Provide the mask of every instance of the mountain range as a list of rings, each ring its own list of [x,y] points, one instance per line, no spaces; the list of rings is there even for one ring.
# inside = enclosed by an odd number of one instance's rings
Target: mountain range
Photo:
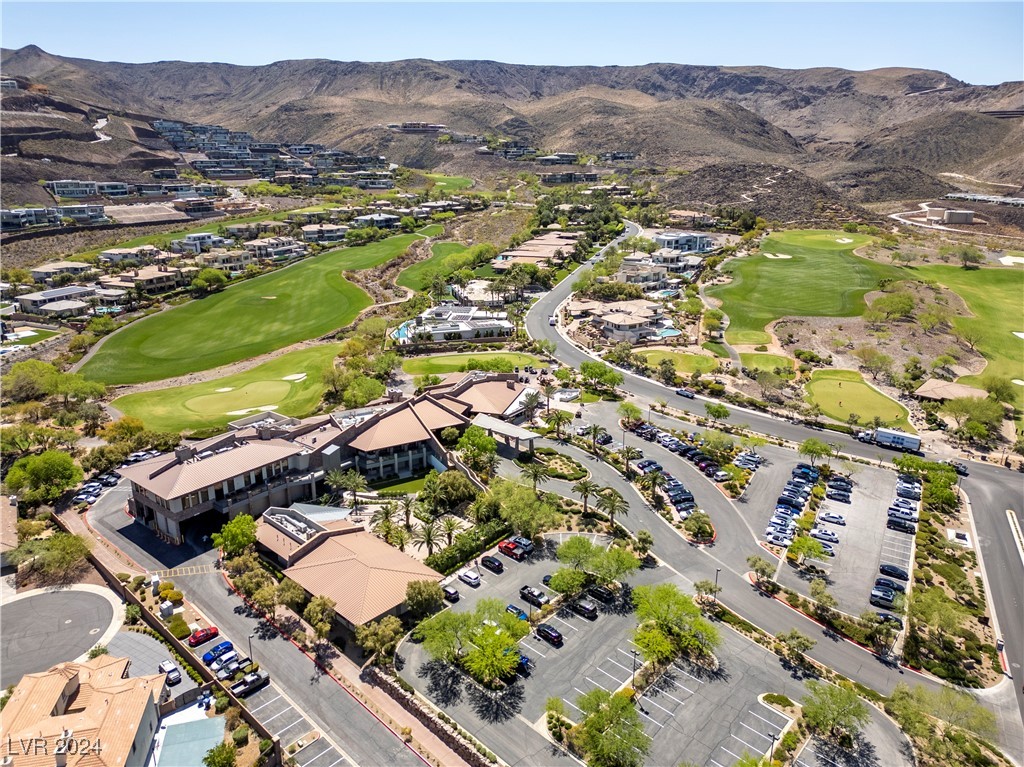
[[[112,114],[128,122],[120,151],[138,168],[162,153],[145,129],[145,120],[160,118],[220,124],[253,132],[259,139],[315,142],[359,151],[380,150],[397,163],[477,175],[502,172],[500,162],[474,155],[470,146],[439,147],[433,137],[396,134],[384,126],[403,121],[438,122],[460,132],[522,138],[546,151],[576,151],[589,154],[626,149],[637,153],[636,167],[690,172],[715,163],[764,163],[796,169],[843,195],[857,188],[860,200],[926,197],[945,187],[935,174],[957,173],[1009,184],[1024,183],[1024,120],[985,114],[1024,108],[1024,82],[972,86],[940,71],[890,67],[860,72],[834,68],[791,70],[752,66],[727,67],[672,64],[594,67],[514,65],[488,61],[448,61],[408,60],[382,63],[294,60],[259,66],[178,62],[131,64],[61,57],[29,46],[0,53],[4,75],[45,90],[47,99],[3,96],[3,111],[18,115],[27,133],[42,133],[30,124],[32,112],[52,132],[56,113],[63,116]],[[865,193],[861,184],[884,178],[879,194]],[[74,130],[89,129],[81,119]]]

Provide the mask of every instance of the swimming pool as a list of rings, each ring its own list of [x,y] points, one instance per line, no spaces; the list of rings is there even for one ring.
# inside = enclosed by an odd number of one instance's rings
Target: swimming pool
[[[665,328],[661,330],[656,334],[660,337],[673,337],[681,335],[681,331],[677,329],[673,328]]]

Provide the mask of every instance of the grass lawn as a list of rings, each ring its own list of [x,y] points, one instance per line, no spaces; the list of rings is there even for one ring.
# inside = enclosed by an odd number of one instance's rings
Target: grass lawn
[[[961,377],[958,382],[977,386],[986,375],[997,375],[1015,379],[1024,379],[1024,339],[1012,334],[1024,331],[1024,312],[1021,307],[1024,294],[1024,271],[1020,267],[990,268],[967,270],[953,266],[937,265],[919,267],[915,270],[921,278],[934,280],[959,294],[967,304],[974,316],[954,319],[955,328],[975,330],[982,336],[976,347],[988,362],[981,375]],[[1016,404],[1017,409],[1024,409],[1024,386],[1018,386]]]
[[[403,235],[367,245],[328,252],[263,276],[241,282],[220,293],[144,318],[110,337],[81,370],[86,377],[109,384],[125,384],[162,379],[232,363],[328,333],[353,321],[373,300],[361,289],[343,278],[342,271],[367,268],[398,256],[417,236]]]
[[[786,377],[791,377],[795,375],[794,368],[794,361],[787,357],[764,353],[741,353],[740,357],[743,367],[754,370],[761,371],[774,372],[776,368],[782,368],[789,371]]]
[[[678,372],[685,375],[695,372],[707,373],[717,368],[719,364],[717,358],[701,355],[678,352],[654,351],[638,351],[638,355],[644,357],[651,366],[656,368],[663,359],[671,359],[674,363]]]
[[[425,480],[425,473],[423,476],[408,478],[393,479],[369,484],[370,488],[377,491],[384,490],[391,492],[402,492],[408,494],[413,494],[422,490]]]
[[[455,176],[449,176],[441,174],[423,174],[429,179],[434,182],[436,187],[445,191],[453,192],[462,190],[468,188],[474,184],[473,179],[467,177]]]
[[[601,401],[601,398],[599,395],[589,391],[582,391],[578,401],[583,404],[589,404]]]
[[[498,272],[495,271],[490,263],[488,263],[474,269],[473,272],[476,277],[483,279],[494,279],[500,276]]]
[[[435,223],[433,224],[429,224],[418,230],[417,233],[427,237],[434,237],[443,233],[444,229],[442,224]]]
[[[14,341],[4,342],[2,345],[6,347],[16,345],[27,346],[35,344],[58,335],[59,331],[44,330],[36,328],[29,328],[36,334],[31,336]]]
[[[876,415],[889,427],[916,434],[907,419],[908,412],[904,407],[867,384],[858,372],[846,370],[817,370],[812,373],[811,381],[806,385],[809,401],[817,403],[826,416],[845,423],[851,412],[858,413],[860,424],[869,424]]]
[[[412,375],[423,375],[430,374],[441,375],[453,372],[462,372],[468,359],[485,360],[491,360],[500,359],[507,360],[511,365],[523,367],[529,365],[541,366],[542,364],[538,358],[527,354],[508,352],[486,352],[474,353],[467,353],[411,358],[404,361],[402,366],[404,371]]]
[[[707,293],[723,301],[722,309],[731,319],[725,336],[730,343],[745,344],[769,343],[770,339],[764,328],[769,323],[784,316],[859,316],[865,309],[864,294],[876,288],[881,278],[905,279],[913,273],[906,270],[870,261],[853,255],[852,250],[871,241],[868,236],[836,231],[803,230],[773,234],[762,243],[760,255],[730,261],[726,268],[735,278],[730,284],[711,288]],[[766,254],[791,256],[787,259],[769,258]]]
[[[310,414],[318,405],[325,388],[320,377],[331,363],[339,348],[337,343],[291,352],[246,372],[203,383],[130,395],[115,400],[112,405],[126,414],[140,418],[148,429],[159,431],[184,431],[220,427],[247,414],[241,411],[272,407],[275,411],[289,416],[302,417]],[[283,380],[288,377],[305,374],[304,380]]]
[[[417,291],[424,290],[427,286],[426,276],[430,273],[436,271],[447,274],[446,270],[442,269],[443,260],[453,254],[463,251],[467,248],[460,243],[450,242],[440,242],[432,245],[432,256],[405,269],[399,274],[396,280],[398,285]]]

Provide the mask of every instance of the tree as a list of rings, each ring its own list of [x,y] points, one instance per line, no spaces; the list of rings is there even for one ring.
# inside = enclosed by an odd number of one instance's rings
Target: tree
[[[497,441],[488,435],[485,430],[476,425],[471,425],[465,431],[455,447],[462,455],[467,464],[475,470],[482,470],[486,458],[496,455],[497,449]]]
[[[756,555],[751,555],[746,560],[748,565],[754,573],[757,580],[760,583],[771,580],[775,573],[776,569],[776,565],[760,556]]]
[[[630,462],[642,458],[643,454],[639,449],[629,446],[624,446],[619,454],[624,463],[624,468],[623,472],[626,478],[630,479],[633,473],[630,466]]]
[[[718,403],[713,403],[709,402],[705,404],[705,409],[708,417],[712,419],[712,424],[715,425],[719,421],[723,420],[729,417],[729,411],[725,406]]]
[[[428,556],[434,553],[434,548],[438,546],[440,536],[437,522],[433,518],[422,522],[412,534],[411,538],[415,546],[419,549],[426,547]]]
[[[70,488],[78,484],[84,475],[70,454],[56,450],[48,450],[40,454],[26,456],[15,461],[8,472],[5,482],[9,490],[20,494],[24,490],[23,499],[28,506],[40,503],[53,503]]]
[[[628,514],[629,508],[629,504],[618,491],[609,487],[607,487],[598,493],[598,499],[596,503],[597,508],[608,516],[610,525],[614,527],[614,520],[616,515],[624,515]]]
[[[472,642],[472,633],[478,625],[473,612],[458,612],[446,610],[421,623],[414,631],[414,636],[422,642],[425,651],[430,657],[453,663]]]
[[[805,564],[807,560],[813,560],[822,561],[825,555],[824,547],[817,539],[806,536],[799,536],[793,540],[788,550],[796,557],[799,563]]]
[[[586,763],[592,767],[640,767],[650,749],[651,739],[644,731],[639,715],[629,696],[619,693],[613,694],[601,688],[597,688],[580,696],[576,704],[585,717],[579,726],[579,744],[587,756]]]
[[[663,358],[658,364],[657,374],[659,379],[667,386],[675,386],[677,374],[674,361],[670,358]]]
[[[647,492],[648,492],[655,507],[660,509],[664,503],[664,499],[659,491],[667,485],[668,480],[662,472],[649,472],[641,477],[639,481],[640,486]]]
[[[227,283],[228,279],[224,272],[218,269],[210,268],[203,268],[192,281],[191,286],[194,291],[199,294],[212,293],[220,291]]]
[[[841,731],[852,735],[861,730],[871,718],[868,708],[853,690],[823,682],[809,680],[806,684],[809,693],[801,699],[804,720],[810,728],[823,734],[835,736]]]
[[[542,386],[541,391],[545,397],[546,401],[545,409],[550,411],[550,398],[558,391],[557,387],[552,384],[546,384]]]
[[[455,535],[461,530],[461,524],[458,518],[453,516],[445,516],[440,521],[441,533],[445,538],[447,546],[451,546]]]
[[[224,524],[219,533],[214,533],[211,537],[214,545],[222,550],[227,558],[237,556],[256,543],[256,520],[248,514],[240,513],[235,518]]]
[[[522,403],[527,423],[532,422],[540,405],[540,394],[535,391],[530,391],[524,398]]]
[[[721,592],[721,587],[716,585],[713,581],[707,579],[703,579],[694,583],[694,590],[699,599],[703,600],[704,597],[711,596],[717,598],[717,594]]]
[[[795,663],[802,663],[804,660],[804,655],[812,649],[816,644],[816,640],[810,638],[804,635],[796,629],[792,629],[788,632],[780,634],[775,637],[784,645],[786,652],[788,658]]]
[[[658,665],[666,664],[675,658],[678,653],[676,646],[671,637],[655,624],[645,624],[636,628],[634,635],[633,642],[639,649],[645,661]]]
[[[550,473],[545,465],[537,461],[533,461],[522,467],[522,475],[531,482],[535,495],[537,492],[539,484],[550,479]]]
[[[974,326],[968,326],[966,327],[959,327],[954,331],[954,335],[961,341],[967,344],[972,351],[975,350],[975,345],[984,338],[984,333],[981,329]]]
[[[397,616],[389,615],[376,622],[372,622],[355,627],[355,637],[356,641],[364,651],[376,656],[377,661],[390,658],[404,633],[401,620]],[[437,583],[429,582],[436,587]]]
[[[519,650],[516,640],[499,628],[485,624],[478,629],[473,639],[473,644],[466,655],[464,662],[467,669],[474,677],[486,683],[509,676],[514,673],[519,663]]]
[[[236,767],[237,749],[232,743],[223,742],[215,746],[207,752],[203,758],[203,763],[204,767]]]
[[[636,538],[633,544],[633,549],[641,558],[645,558],[654,546],[654,539],[652,534],[647,529],[641,529],[636,534]]]
[[[552,576],[549,582],[548,587],[555,592],[569,596],[572,596],[579,593],[587,583],[588,577],[587,573],[582,570],[578,570],[569,568],[559,568]]]
[[[584,434],[591,442],[591,451],[597,455],[597,440],[604,435],[607,434],[607,430],[602,426],[598,424],[592,424],[585,427]]]
[[[358,506],[357,497],[357,493],[364,492],[368,489],[368,484],[364,476],[355,469],[349,469],[344,474],[344,483],[343,487],[352,492],[352,503],[353,507]]]
[[[809,585],[809,590],[811,598],[817,603],[817,611],[821,614],[826,614],[837,606],[837,600],[832,594],[828,592],[827,584],[822,578],[814,578]]]
[[[284,578],[277,587],[278,591],[276,601],[294,611],[298,613],[306,599],[306,592],[299,584],[288,578]]]
[[[813,467],[816,460],[822,458],[832,455],[832,448],[826,443],[815,438],[808,438],[801,443],[798,449],[798,455],[809,458]]]
[[[318,638],[325,639],[330,633],[334,621],[336,603],[328,597],[322,595],[311,598],[303,613],[303,618],[312,628]]]
[[[622,383],[623,378],[621,374],[604,363],[593,361],[583,361],[579,367],[580,373],[583,379],[592,386],[598,386],[611,389]]]
[[[384,384],[372,377],[362,375],[354,378],[347,386],[342,396],[342,400],[345,406],[350,409],[363,407],[368,403],[383,396],[385,392]]]
[[[583,479],[576,482],[571,490],[582,498],[584,506],[583,512],[585,515],[588,511],[588,501],[590,497],[597,495],[601,487],[594,481],[587,479]]]
[[[942,256],[955,258],[960,261],[964,269],[976,268],[978,264],[984,263],[984,257],[980,251],[974,246],[966,243],[957,243],[955,244],[941,247],[939,251]]]
[[[907,292],[901,291],[883,295],[875,300],[871,306],[872,309],[884,313],[887,319],[896,318],[907,318],[913,316],[916,303],[913,296]]]
[[[563,427],[572,421],[572,416],[566,411],[557,409],[553,410],[549,410],[544,419],[548,426],[555,429],[557,439],[561,441],[561,431]]]
[[[642,411],[638,406],[630,402],[623,401],[617,408],[617,413],[622,421],[629,425],[637,423],[642,420]]]
[[[583,570],[593,561],[600,549],[591,539],[583,536],[573,536],[558,546],[556,553],[558,560],[576,570]]]
[[[688,516],[683,524],[684,530],[694,539],[702,541],[711,539],[715,535],[715,531],[708,514],[701,510],[697,510]]]
[[[388,537],[387,542],[404,552],[405,548],[412,539],[411,533],[403,527],[394,527],[391,531]]]
[[[1016,387],[1008,377],[995,375],[987,375],[982,380],[982,386],[989,394],[991,398],[998,402],[1005,403],[1010,403],[1014,402],[1016,395]]]
[[[998,736],[998,728],[994,714],[982,705],[975,695],[952,687],[943,686],[938,689],[926,693],[931,714],[956,728],[970,731],[983,738],[994,739]],[[946,731],[943,736],[950,738],[952,733]]]
[[[911,618],[922,623],[932,631],[939,634],[952,635],[958,630],[967,617],[967,612],[963,607],[946,597],[939,587],[933,587],[924,589],[915,589],[910,603],[910,614]]]
[[[57,577],[70,578],[84,565],[91,545],[88,540],[77,535],[62,532],[58,532],[47,538],[26,540],[9,553],[10,562],[16,566],[31,561],[31,568],[49,578]]]
[[[639,566],[639,561],[635,555],[626,548],[614,546],[606,550],[600,550],[590,564],[591,569],[599,582],[608,583],[619,581],[626,575],[635,571]]]

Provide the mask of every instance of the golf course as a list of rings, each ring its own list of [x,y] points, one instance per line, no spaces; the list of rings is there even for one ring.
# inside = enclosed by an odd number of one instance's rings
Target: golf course
[[[317,406],[325,389],[322,376],[338,352],[339,344],[327,344],[288,353],[245,372],[202,383],[129,395],[115,400],[111,405],[125,414],[139,418],[149,430],[179,432],[225,426],[228,422],[262,410],[272,410],[290,416],[302,417],[310,414]]]
[[[412,358],[404,361],[402,367],[405,372],[414,375],[441,375],[454,372],[465,371],[467,362],[471,359],[482,362],[505,361],[511,366],[522,366],[532,365],[539,366],[543,364],[538,358],[527,354],[511,352],[489,352],[454,354]]]
[[[396,280],[398,285],[417,291],[426,289],[429,275],[435,272],[440,272],[447,276],[447,270],[443,269],[443,262],[449,256],[465,250],[466,246],[460,243],[452,242],[439,242],[433,244],[431,249],[432,253],[431,257],[410,266],[400,272]]]
[[[216,367],[252,357],[331,332],[352,322],[361,310],[372,304],[370,296],[342,276],[343,271],[371,268],[400,255],[419,235],[408,233],[363,246],[336,249],[267,274],[229,286],[225,290],[145,318],[110,336],[80,370],[87,378],[109,384],[129,384],[162,379]]]
[[[846,422],[851,413],[857,413],[861,425],[869,425],[877,415],[886,426],[911,433],[915,433],[908,420],[908,411],[901,405],[867,384],[858,372],[849,370],[815,370],[806,386],[809,401],[817,404],[824,415],[841,422]]]
[[[877,287],[882,278],[902,279],[909,275],[902,269],[874,262],[853,255],[853,250],[872,241],[869,236],[837,231],[799,230],[774,234],[762,242],[760,254],[734,260],[723,268],[734,277],[729,284],[709,288],[708,294],[723,301],[722,309],[731,319],[725,337],[732,344],[768,344],[771,339],[764,329],[768,323],[785,316],[859,316],[865,309],[864,295]]]
[[[638,351],[637,355],[643,357],[651,367],[655,368],[665,359],[671,360],[675,366],[676,371],[684,376],[697,372],[704,374],[716,369],[720,363],[717,358],[703,355],[659,350],[650,351]]]

